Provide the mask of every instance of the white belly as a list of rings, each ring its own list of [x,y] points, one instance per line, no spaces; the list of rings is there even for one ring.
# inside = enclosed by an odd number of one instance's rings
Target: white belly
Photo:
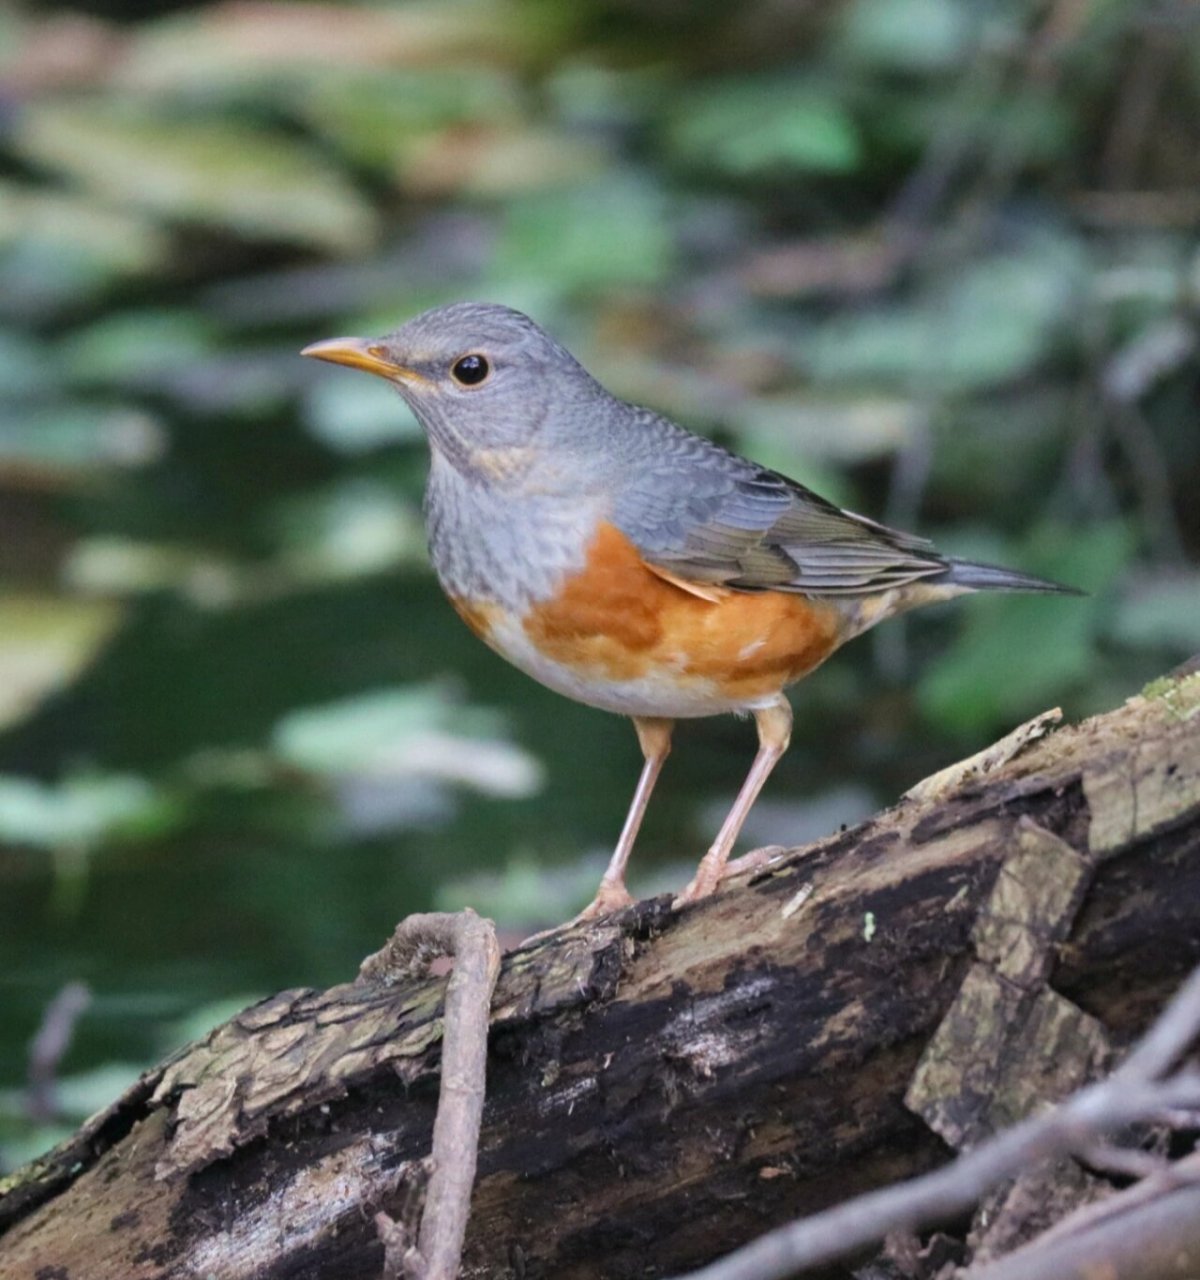
[[[492,618],[485,640],[499,654],[530,677],[566,697],[600,709],[628,716],[651,716],[674,719],[703,717],[717,714],[749,711],[772,703],[778,695],[773,694],[747,700],[735,700],[723,695],[712,681],[682,674],[685,658],[680,654],[677,671],[661,666],[636,678],[614,679],[610,674],[580,666],[568,666],[542,654],[532,643],[520,622],[511,616]]]

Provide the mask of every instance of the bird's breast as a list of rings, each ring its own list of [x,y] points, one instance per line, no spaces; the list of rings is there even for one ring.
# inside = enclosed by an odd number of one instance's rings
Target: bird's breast
[[[842,617],[833,606],[786,592],[695,591],[648,566],[632,542],[611,523],[599,522],[585,545],[582,561],[525,601],[506,601],[496,595],[448,593],[467,625],[495,650],[542,683],[580,701],[626,714],[687,717],[760,706],[819,664],[842,641]]]
[[[561,495],[512,489],[496,484],[493,476],[463,476],[435,449],[425,499],[425,520],[431,563],[445,592],[453,599],[492,604],[510,611],[522,611],[530,600],[550,594],[562,580],[583,567],[599,504],[581,495],[578,501],[564,500]]]

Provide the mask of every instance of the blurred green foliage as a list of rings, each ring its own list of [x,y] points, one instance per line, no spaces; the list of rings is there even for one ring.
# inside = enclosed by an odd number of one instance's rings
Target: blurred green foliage
[[[613,0],[449,0],[389,3],[28,1],[0,13],[0,1165],[29,1154],[108,1097],[134,1070],[258,991],[342,979],[407,911],[468,902],[517,926],[558,919],[586,896],[625,806],[639,758],[627,725],[557,698],[507,668],[462,630],[427,575],[419,515],[425,449],[414,421],[385,387],[298,359],[300,345],[340,333],[378,334],[430,304],[470,296],[531,311],[620,395],[654,405],[869,514],[934,536],[946,550],[1026,567],[1088,588],[1087,599],[985,598],[888,626],[798,689],[796,744],[770,787],[761,835],[843,820],[1054,702],[1077,716],[1113,703],[1200,646],[1200,245],[1200,16],[1187,1],[843,0],[822,6]],[[647,889],[678,882],[750,758],[746,726],[717,720],[685,727],[635,860]],[[56,990],[80,979],[91,988],[49,1113],[23,1093],[27,1047]]]

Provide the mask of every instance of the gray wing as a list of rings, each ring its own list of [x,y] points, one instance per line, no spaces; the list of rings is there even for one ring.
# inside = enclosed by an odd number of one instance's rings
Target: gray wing
[[[817,595],[859,596],[946,573],[950,565],[928,541],[893,530],[839,508],[787,477],[748,461],[645,410],[638,410],[637,429],[626,436],[632,452],[621,460],[630,477],[614,507],[614,523],[632,540],[647,561],[682,579],[746,590],[780,590]]]

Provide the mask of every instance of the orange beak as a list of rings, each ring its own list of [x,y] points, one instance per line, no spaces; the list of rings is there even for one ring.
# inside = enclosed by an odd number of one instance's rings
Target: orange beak
[[[355,337],[345,337],[321,341],[307,346],[301,351],[301,355],[365,371],[388,379],[423,380],[422,375],[411,369],[397,364],[389,358],[384,347],[379,343]]]

